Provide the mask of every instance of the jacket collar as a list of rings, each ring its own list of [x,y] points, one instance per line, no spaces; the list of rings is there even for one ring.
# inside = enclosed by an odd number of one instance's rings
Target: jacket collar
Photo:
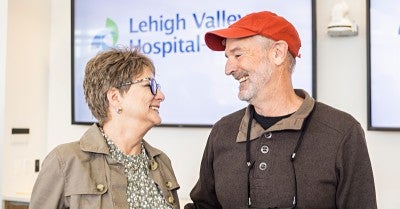
[[[289,117],[283,119],[272,126],[265,131],[260,124],[254,119],[252,119],[252,123],[250,136],[250,140],[257,138],[262,134],[266,132],[285,130],[300,130],[305,119],[309,114],[312,110],[315,103],[315,100],[305,91],[296,89],[295,92],[299,96],[305,99],[299,109]],[[239,127],[239,131],[235,142],[242,142],[246,141],[247,128],[249,121],[250,110],[248,106],[242,119]]]
[[[89,152],[99,153],[108,155],[110,154],[108,145],[107,145],[101,132],[99,128],[98,124],[95,123],[84,133],[80,140],[80,147],[82,151]],[[159,149],[155,148],[149,144],[144,140],[143,139],[143,144],[148,155],[150,159],[152,159],[156,156],[161,154],[162,153]]]

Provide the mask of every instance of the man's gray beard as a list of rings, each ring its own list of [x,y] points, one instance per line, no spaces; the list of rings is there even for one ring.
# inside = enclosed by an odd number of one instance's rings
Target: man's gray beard
[[[249,103],[250,97],[249,95],[245,94],[243,95],[239,93],[238,96],[239,100],[244,101]]]

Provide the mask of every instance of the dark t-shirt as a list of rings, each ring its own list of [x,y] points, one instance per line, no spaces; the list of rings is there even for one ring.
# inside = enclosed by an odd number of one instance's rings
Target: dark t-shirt
[[[254,118],[265,130],[267,129],[282,119],[289,117],[294,113],[292,113],[288,114],[288,115],[273,117],[267,117],[260,115],[256,112],[254,110]]]

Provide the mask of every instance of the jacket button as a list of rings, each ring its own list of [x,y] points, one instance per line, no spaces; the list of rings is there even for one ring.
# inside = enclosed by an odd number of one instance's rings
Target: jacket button
[[[272,138],[272,132],[267,132],[269,133],[265,133],[263,134],[265,138],[269,139]]]
[[[172,182],[168,182],[170,181],[166,182],[166,185],[167,189],[171,189],[172,187]]]
[[[168,202],[171,204],[175,204],[175,200],[173,196],[171,196],[168,198]]]
[[[269,147],[267,145],[263,145],[261,148],[261,152],[264,154],[268,153],[269,151]]]
[[[98,184],[96,187],[96,189],[100,192],[104,191],[105,187],[103,184]]]
[[[154,161],[151,161],[150,165],[150,169],[152,170],[156,170],[158,167],[158,163]]]
[[[263,171],[267,169],[267,164],[265,162],[261,162],[259,165],[259,169]]]

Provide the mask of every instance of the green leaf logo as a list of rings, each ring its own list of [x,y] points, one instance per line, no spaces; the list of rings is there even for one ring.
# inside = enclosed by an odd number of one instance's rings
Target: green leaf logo
[[[103,50],[107,49],[111,47],[114,47],[118,41],[119,35],[118,27],[116,23],[111,19],[107,17],[105,24],[105,28],[98,33],[94,36],[91,44],[93,47],[100,48]]]

